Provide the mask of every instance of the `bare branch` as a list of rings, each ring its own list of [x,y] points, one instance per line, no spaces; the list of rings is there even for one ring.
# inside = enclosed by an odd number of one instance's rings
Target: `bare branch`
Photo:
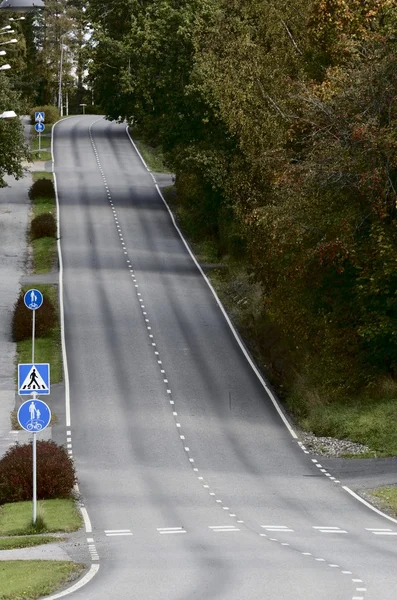
[[[303,53],[298,46],[290,30],[284,20],[280,18],[280,20],[284,27],[287,33],[297,52],[302,56],[303,56]]]

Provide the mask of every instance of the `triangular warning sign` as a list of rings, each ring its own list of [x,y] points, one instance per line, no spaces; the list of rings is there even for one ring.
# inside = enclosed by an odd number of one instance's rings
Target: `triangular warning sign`
[[[20,388],[20,391],[28,390],[33,392],[44,391],[49,391],[47,385],[41,376],[38,370],[33,364],[27,375]]]

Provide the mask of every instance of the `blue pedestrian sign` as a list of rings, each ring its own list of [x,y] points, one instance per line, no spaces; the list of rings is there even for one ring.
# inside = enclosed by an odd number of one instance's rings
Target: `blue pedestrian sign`
[[[30,289],[25,293],[24,300],[26,307],[32,310],[36,310],[36,309],[40,308],[43,302],[43,295],[39,290],[35,289]]]
[[[42,133],[45,129],[45,127],[44,123],[40,122],[39,122],[35,124],[35,128],[36,132]]]
[[[33,364],[18,364],[18,394],[22,396],[25,395],[30,395],[33,393],[40,395],[50,395],[50,365],[47,363],[39,363]]]
[[[45,112],[38,111],[36,112],[35,113],[35,122],[36,122],[40,123],[45,121]]]
[[[24,402],[19,408],[17,416],[20,426],[25,430],[31,432],[43,431],[49,424],[51,420],[51,411],[48,405],[43,401],[35,399],[31,399]]]

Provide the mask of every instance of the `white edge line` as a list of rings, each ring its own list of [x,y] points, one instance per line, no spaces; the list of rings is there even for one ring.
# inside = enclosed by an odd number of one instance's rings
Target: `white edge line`
[[[352,496],[363,504],[367,507],[381,516],[396,524],[397,524],[397,520],[390,516],[386,514],[372,505],[357,494],[348,487],[346,486],[342,486],[342,488],[346,491]]]
[[[92,527],[90,519],[88,513],[87,509],[85,507],[79,506],[84,522],[85,529],[86,533],[92,533]]]
[[[231,321],[218,296],[215,290],[199,264],[186,241],[175,220],[174,216],[163,195],[157,183],[154,184],[170,215],[173,224],[192,259],[205,281],[210,289],[230,328],[245,357],[258,378],[263,387],[266,391],[276,410],[293,438],[297,439],[298,437],[289,422],[275,397],[262,376],[242,342],[239,335]],[[126,132],[128,137],[134,148],[147,170],[149,170],[130,134],[127,125]]]
[[[42,600],[56,600],[65,596],[69,594],[73,593],[85,585],[90,582],[90,581],[97,573],[99,569],[99,564],[92,564],[87,574],[73,585],[65,590],[59,593],[49,596],[45,596]]]
[[[59,305],[60,317],[61,339],[61,344],[63,363],[63,367],[65,387],[66,427],[71,427],[70,391],[68,365],[66,348],[65,335],[64,310],[63,291],[63,262],[61,245],[60,224],[60,210],[56,175],[54,167],[55,163],[54,148],[54,131],[57,124],[62,121],[58,121],[52,126],[51,137],[52,171],[55,193],[57,217],[57,246],[59,266]]]

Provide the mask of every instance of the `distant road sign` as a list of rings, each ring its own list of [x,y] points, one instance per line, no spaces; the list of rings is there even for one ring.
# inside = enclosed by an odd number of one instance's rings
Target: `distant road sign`
[[[30,395],[33,393],[40,395],[50,395],[50,365],[47,363],[39,363],[33,364],[18,364],[18,395]]]
[[[48,405],[43,401],[35,399],[31,399],[23,403],[19,408],[17,416],[19,424],[25,431],[36,432],[44,430],[49,424],[51,420],[51,411]]]
[[[45,121],[45,112],[35,112],[35,121],[40,123]]]
[[[35,289],[30,289],[25,293],[24,300],[26,307],[32,310],[36,310],[36,309],[40,308],[43,302],[43,296],[41,292],[39,290]]]
[[[45,130],[45,126],[44,123],[40,122],[39,122],[35,124],[35,130],[40,133],[44,131]]]

